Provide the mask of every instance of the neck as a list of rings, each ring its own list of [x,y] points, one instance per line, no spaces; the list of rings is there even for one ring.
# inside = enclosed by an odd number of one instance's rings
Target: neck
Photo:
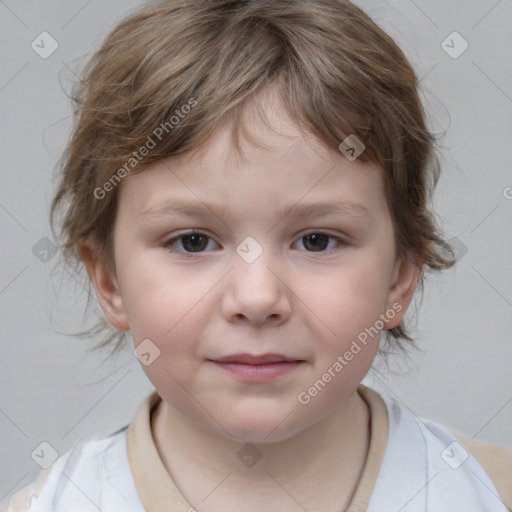
[[[289,511],[294,500],[297,510],[341,510],[349,504],[362,472],[369,445],[369,409],[358,393],[355,393],[334,411],[314,425],[294,436],[283,441],[261,444],[248,448],[245,443],[233,440],[205,427],[186,417],[162,400],[152,418],[152,430],[157,449],[164,465],[185,498],[194,506],[199,506],[201,511],[218,510],[243,510],[250,501],[252,510],[285,509]],[[236,457],[237,452],[245,446],[248,451],[239,461]],[[252,466],[252,458],[260,455],[261,459]]]

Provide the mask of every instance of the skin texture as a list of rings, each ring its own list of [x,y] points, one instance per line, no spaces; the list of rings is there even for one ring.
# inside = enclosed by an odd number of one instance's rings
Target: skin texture
[[[377,354],[380,332],[369,341],[306,405],[299,402],[297,396],[312,386],[350,347],[356,337],[395,305],[393,319],[385,317],[384,329],[398,325],[409,304],[420,271],[411,261],[396,262],[392,220],[386,203],[381,172],[374,164],[346,159],[296,127],[269,96],[259,103],[255,100],[246,111],[253,135],[268,147],[261,149],[244,142],[244,159],[230,148],[229,124],[223,124],[202,151],[171,158],[122,181],[114,235],[115,273],[109,273],[89,241],[79,248],[106,316],[115,327],[131,331],[136,347],[147,338],[159,348],[160,356],[143,369],[163,399],[152,420],[153,436],[163,462],[183,494],[198,510],[245,510],[249,501],[251,511],[273,510],[339,510],[348,505],[362,470],[369,445],[369,411],[356,390]],[[210,360],[236,353],[280,354],[301,362],[285,374],[265,382],[247,382]],[[331,202],[362,204],[369,214],[339,213],[282,217],[277,211],[287,205]],[[173,198],[209,205],[204,213],[192,215],[144,212]],[[253,238],[264,251],[250,264],[235,251],[248,236]],[[253,468],[244,467],[236,452],[251,442],[263,457]],[[167,242],[193,229],[208,237],[195,246],[183,238]],[[257,121],[252,107],[263,106],[274,130]],[[320,231],[332,236],[313,243],[306,236]]]

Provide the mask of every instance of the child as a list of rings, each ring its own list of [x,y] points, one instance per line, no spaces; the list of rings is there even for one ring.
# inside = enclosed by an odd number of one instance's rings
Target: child
[[[426,270],[443,270],[454,264],[451,252],[435,225],[427,204],[440,172],[434,154],[434,139],[426,128],[416,74],[396,44],[367,15],[346,0],[170,0],[148,4],[119,24],[92,58],[76,91],[76,126],[64,156],[62,174],[52,208],[52,222],[62,210],[63,251],[69,263],[83,261],[107,320],[117,330],[105,339],[119,348],[129,331],[141,366],[155,387],[131,424],[103,439],[84,439],[11,500],[11,510],[84,512],[89,511],[361,511],[505,511],[512,506],[511,454],[507,449],[455,436],[434,422],[419,418],[395,401],[360,384],[377,354],[382,333],[392,347],[413,342],[403,317]]]

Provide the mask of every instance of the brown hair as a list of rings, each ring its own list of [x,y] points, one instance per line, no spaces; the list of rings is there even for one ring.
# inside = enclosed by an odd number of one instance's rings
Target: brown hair
[[[346,0],[167,0],[146,4],[119,23],[88,62],[73,92],[75,124],[72,136],[62,157],[58,187],[51,206],[51,224],[54,229],[57,211],[62,211],[60,230],[62,254],[66,263],[79,270],[82,266],[76,243],[90,236],[96,242],[106,263],[113,269],[112,238],[121,179],[128,171],[139,172],[151,164],[174,155],[197,150],[227,118],[232,121],[233,146],[240,151],[239,134],[250,140],[242,114],[248,101],[265,86],[275,87],[287,112],[295,122],[335,150],[350,133],[365,143],[365,150],[358,158],[376,163],[383,170],[387,200],[394,224],[397,256],[414,258],[423,269],[417,285],[423,290],[424,272],[448,268],[454,263],[453,252],[440,235],[428,205],[439,176],[440,166],[435,151],[435,136],[426,128],[425,115],[418,93],[419,84],[415,72],[397,44],[360,9]],[[103,316],[95,328],[77,335],[110,331],[99,347],[117,340],[114,352],[124,342],[124,333],[113,329]],[[142,159],[140,154],[157,127],[167,127],[165,135]],[[413,341],[403,323],[385,333],[395,341]],[[184,112],[184,105],[192,106],[176,125],[168,120]]]

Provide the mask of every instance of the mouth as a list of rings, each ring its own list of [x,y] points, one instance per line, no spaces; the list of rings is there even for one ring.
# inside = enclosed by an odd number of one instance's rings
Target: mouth
[[[268,354],[256,355],[245,353],[241,354],[235,354],[226,356],[219,358],[214,359],[213,361],[221,363],[234,363],[258,365],[269,364],[284,362],[289,362],[298,361],[298,359],[288,357],[283,355],[270,353]]]
[[[288,373],[302,365],[306,361],[277,354],[265,354],[261,355],[247,354],[234,354],[218,358],[209,360],[218,367],[230,373],[243,380],[255,382],[263,382],[275,379]]]

